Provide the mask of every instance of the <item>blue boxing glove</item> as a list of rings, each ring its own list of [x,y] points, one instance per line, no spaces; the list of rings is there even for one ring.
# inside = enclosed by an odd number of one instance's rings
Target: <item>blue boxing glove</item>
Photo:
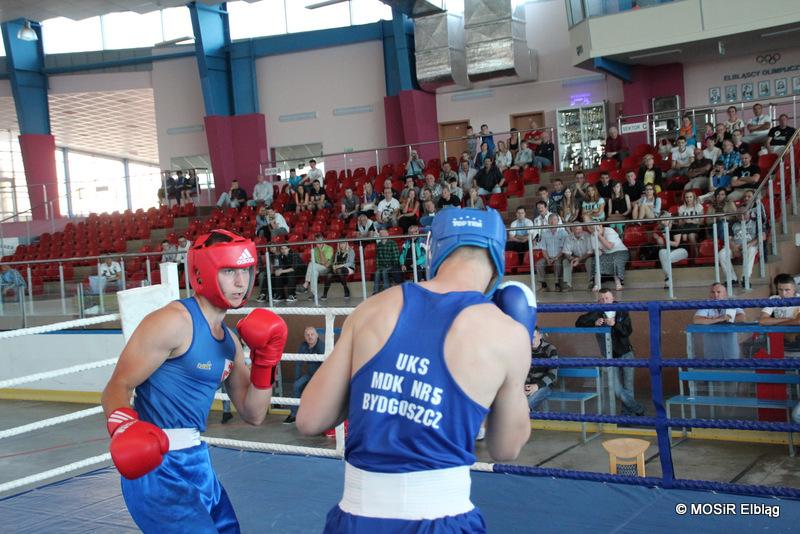
[[[537,315],[537,305],[535,295],[529,287],[519,282],[513,281],[508,281],[499,285],[493,296],[493,301],[504,313],[523,325],[528,331],[531,339],[533,339]]]

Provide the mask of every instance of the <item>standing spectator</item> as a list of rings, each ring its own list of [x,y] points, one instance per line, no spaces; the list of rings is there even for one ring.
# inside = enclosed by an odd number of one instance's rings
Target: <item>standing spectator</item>
[[[429,227],[433,221],[435,215],[437,210],[435,205],[432,200],[427,200],[423,202],[423,208],[422,212],[420,216],[420,220],[419,224],[423,227]]]
[[[563,222],[566,223],[574,222],[578,219],[580,211],[580,207],[575,204],[572,189],[566,187],[559,212]]]
[[[685,137],[681,136],[677,140],[677,147],[672,149],[671,156],[671,168],[667,173],[667,178],[670,179],[680,176],[685,176],[688,174],[688,170],[694,159],[693,150],[687,146],[687,141]]]
[[[743,141],[743,134],[741,130],[735,130],[733,133],[733,137],[732,139],[735,151],[741,154],[749,153],[750,147],[749,143]]]
[[[427,262],[426,248],[421,237],[409,237],[404,242],[399,255],[399,262],[401,271],[406,272],[414,269],[414,257],[416,257],[417,280],[425,280],[425,269]],[[413,225],[409,228],[408,235],[413,236],[419,233],[419,226]]]
[[[468,153],[468,159],[470,162],[474,158],[477,153],[478,145],[478,138],[474,131],[473,127],[469,124],[466,128],[466,140],[467,148],[466,153]]]
[[[498,141],[497,148],[495,155],[495,161],[498,168],[501,172],[511,167],[513,161],[513,157],[511,153],[507,148],[505,142],[501,141]]]
[[[388,187],[384,189],[384,199],[379,202],[377,208],[377,216],[378,220],[377,224],[379,228],[396,227],[400,209],[400,205],[397,199],[393,198],[393,194],[392,189]]]
[[[512,127],[509,132],[510,134],[508,141],[508,147],[512,154],[512,158],[515,158],[519,150],[520,135],[517,129]]]
[[[365,214],[370,218],[374,216],[376,207],[379,199],[377,194],[373,189],[372,182],[366,181],[364,186],[361,204],[361,213]]]
[[[728,199],[733,202],[737,202],[744,197],[745,191],[756,188],[760,180],[760,167],[752,162],[752,156],[746,152],[741,155],[741,165],[732,173],[730,185],[732,190],[728,195]]]
[[[734,106],[729,106],[727,109],[728,118],[724,124],[726,133],[732,136],[735,130],[739,130],[743,131],[745,129],[745,125],[743,121],[738,116],[738,109]]]
[[[480,152],[475,156],[474,165],[475,169],[483,169],[485,159],[489,158],[493,158],[493,153],[489,149],[488,143],[481,143],[480,148]]]
[[[653,184],[649,184],[645,186],[644,195],[634,204],[633,211],[633,220],[652,219],[659,217],[661,212],[661,199],[655,195],[655,189]]]
[[[348,242],[338,242],[336,253],[333,260],[332,273],[325,277],[323,293],[321,300],[327,300],[327,295],[332,281],[337,281],[342,285],[344,293],[344,300],[350,300],[350,293],[348,283],[348,278],[354,273],[355,267],[355,252]]]
[[[398,219],[398,225],[402,228],[403,233],[407,233],[410,226],[418,224],[419,220],[420,207],[420,203],[417,197],[415,190],[410,190],[399,214]],[[445,188],[442,199],[446,195],[450,198],[450,193],[449,188]]]
[[[490,153],[494,155],[495,148],[495,144],[492,132],[490,132],[487,124],[482,124],[480,128],[480,132],[481,144],[486,144]]]
[[[713,359],[740,359],[740,350],[736,332],[728,333],[701,333],[700,337],[702,340],[703,350],[695,353],[702,354],[704,358]],[[746,321],[744,310],[734,307],[726,309],[713,308],[697,310],[693,318],[693,324],[707,325],[722,324],[729,324]],[[709,300],[728,300],[726,285],[716,282],[711,284],[709,291]]]
[[[779,124],[769,130],[767,137],[766,146],[771,153],[778,153],[783,150],[796,130],[788,124],[789,119],[787,114],[784,113],[780,115],[778,120]]]
[[[530,411],[535,411],[539,405],[548,399],[551,393],[551,389],[557,379],[558,367],[539,367],[531,366],[525,382],[524,390],[527,398]],[[538,325],[534,330],[534,334],[531,347],[531,359],[558,359],[558,354],[556,347],[543,339]]]
[[[493,162],[492,158],[487,156],[483,161],[483,166],[475,175],[474,180],[478,187],[479,194],[483,195],[487,195],[491,193],[500,193],[505,180],[500,172]]]
[[[587,190],[590,184],[587,183],[584,171],[577,171],[575,174],[575,182],[569,186],[573,191],[573,196],[576,206],[580,206],[584,200],[587,194]]]
[[[405,174],[407,176],[417,178],[422,176],[425,165],[424,161],[419,157],[417,151],[411,150],[409,155],[409,159],[406,165]]]
[[[294,367],[293,397],[300,398],[304,390],[311,378],[319,368],[321,366],[321,362],[300,361],[296,361]],[[316,328],[312,326],[307,326],[304,331],[304,339],[297,351],[300,354],[324,354],[324,342],[320,341]],[[290,413],[283,421],[284,424],[291,424],[295,422],[299,406],[290,406]]]
[[[322,170],[317,167],[317,163],[315,159],[311,159],[309,162],[310,168],[306,174],[305,181],[309,184],[313,184],[314,181],[318,181],[322,187],[324,184],[324,176]]]
[[[19,271],[6,264],[2,264],[0,267],[0,299],[5,297],[18,298],[23,291],[27,288],[27,284]]]
[[[589,185],[587,189],[586,196],[582,203],[582,212],[584,217],[588,216],[591,221],[601,221],[605,220],[606,213],[605,204],[605,200],[599,194],[597,188],[593,185]]]
[[[370,238],[376,236],[378,231],[375,223],[363,212],[358,215],[357,225],[356,226],[357,237],[362,239],[366,238]]]
[[[723,140],[723,146],[722,153],[716,162],[723,162],[726,174],[732,174],[741,164],[741,156],[738,152],[734,150],[733,141],[729,139]]]
[[[594,253],[593,247],[590,234],[586,232],[583,226],[572,226],[570,234],[563,245],[563,258],[562,262],[563,276],[562,291],[572,291],[572,277],[573,269],[582,263],[586,262]]]
[[[161,242],[161,246],[162,254],[160,262],[162,263],[171,262],[175,262],[176,251],[176,247],[172,245],[169,241],[165,239]]]
[[[227,207],[235,208],[237,209],[245,204],[247,200],[246,192],[239,185],[238,180],[233,180],[229,191],[223,192],[218,200],[216,205],[218,208]]]
[[[603,159],[615,159],[621,164],[624,159],[628,156],[628,151],[623,139],[619,134],[619,130],[615,125],[608,128],[608,135],[605,140]]]
[[[284,300],[288,302],[296,302],[296,288],[304,274],[305,267],[299,254],[292,250],[287,244],[282,244],[279,248],[279,253],[272,256],[271,277],[271,283],[274,302]],[[263,302],[267,300],[268,287],[266,273],[260,284],[260,292],[257,302]]]
[[[554,159],[554,146],[551,140],[549,131],[545,130],[542,135],[542,141],[537,147],[534,153],[533,165],[537,167],[541,171],[545,167],[552,166]]]
[[[316,243],[313,247],[309,265],[306,271],[305,281],[300,292],[306,292],[310,289],[309,300],[313,300],[314,296],[317,294],[319,277],[326,275],[330,272],[334,253],[333,248],[329,245],[323,242],[323,236],[320,232],[314,235]]]
[[[595,185],[600,196],[605,200],[607,204],[613,193],[613,188],[614,182],[610,178],[610,174],[606,171],[602,171],[600,174],[600,180]]]
[[[357,216],[360,210],[359,198],[353,193],[352,187],[345,188],[345,194],[341,202],[341,211],[338,217],[348,222],[355,216]]]
[[[382,239],[378,240],[376,254],[376,269],[372,294],[374,295],[391,286],[392,281],[396,276],[397,271],[400,265],[398,248],[394,241],[388,238],[388,233],[384,228],[378,233]]]
[[[763,113],[763,106],[759,103],[753,104],[753,110],[754,116],[747,122],[746,129],[747,134],[744,138],[745,141],[752,143],[763,143],[766,139],[771,128],[771,121],[769,117]]]
[[[679,130],[679,136],[683,136],[686,140],[688,146],[692,149],[696,147],[698,142],[697,139],[696,130],[694,126],[690,115],[684,115],[682,118],[682,124]]]
[[[257,177],[257,182],[254,188],[252,200],[247,201],[247,205],[253,207],[262,205],[268,207],[272,205],[274,192],[272,184],[266,181],[264,175],[259,174]]]
[[[533,163],[534,155],[532,150],[528,146],[528,141],[522,141],[521,147],[517,152],[514,161],[514,167],[519,169],[523,169],[529,166]]]
[[[732,263],[731,259],[743,255],[742,276],[741,286],[745,286],[743,281],[751,276],[758,247],[758,238],[755,221],[751,220],[746,210],[740,210],[737,217],[738,221],[732,225],[732,234],[729,241],[729,248],[723,248],[719,253],[719,263],[725,274],[726,280],[731,281],[733,286],[739,286]],[[746,249],[742,247],[742,242],[746,242]]]
[[[709,175],[712,169],[714,163],[710,159],[706,158],[703,149],[695,148],[693,161],[687,170],[686,175],[690,180],[684,185],[684,190],[699,189],[704,192],[708,190],[709,184]]]
[[[563,248],[568,235],[567,231],[563,228],[557,227],[553,227],[541,231],[540,238],[540,244],[542,253],[542,257],[535,264],[536,271],[540,281],[542,290],[549,291],[546,279],[546,267],[551,266],[554,272],[555,282],[554,287],[556,291],[561,291],[561,260],[563,256]],[[550,214],[548,220],[548,224],[552,226],[559,224],[559,217],[555,214]]]
[[[471,166],[469,161],[461,160],[458,175],[458,182],[461,188],[467,193],[472,187],[473,183],[473,179],[477,171],[476,169]]]
[[[485,206],[483,200],[479,194],[477,187],[472,187],[469,192],[469,196],[464,203],[464,207],[479,209],[485,209]],[[422,226],[428,226],[423,223],[421,221]]]
[[[654,187],[656,193],[661,193],[663,182],[661,169],[657,166],[656,167],[654,157],[651,153],[644,156],[642,167],[639,168],[637,179],[645,185],[652,184]]]
[[[722,153],[721,149],[716,146],[716,142],[713,137],[706,140],[706,147],[703,151],[704,158],[710,160],[714,165]]]
[[[592,251],[599,247],[600,255],[599,262],[601,275],[613,275],[616,290],[623,290],[625,266],[629,258],[629,253],[618,233],[611,227],[598,224],[592,227]],[[594,257],[589,257],[587,261],[587,272],[594,273]],[[600,291],[600,280],[595,280],[593,291]]]
[[[535,234],[533,229],[531,228],[535,223],[526,217],[526,209],[520,205],[515,212],[516,216],[515,220],[511,222],[508,237],[506,244],[506,250],[516,252],[518,256],[518,263],[523,264],[524,256],[528,251],[528,237],[530,234],[532,239]]]
[[[612,356],[616,359],[635,359],[630,339],[633,331],[630,317],[627,311],[621,311],[589,312],[578,317],[576,327],[598,327],[607,326],[611,328]],[[645,413],[644,406],[635,399],[634,390],[634,370],[631,366],[623,368],[612,368],[611,376],[614,384],[615,396],[621,400],[623,406],[622,415],[629,415],[641,416]],[[597,300],[598,304],[613,304],[615,301],[613,293],[607,289],[603,289],[598,292]],[[596,337],[602,354],[605,354],[605,336],[597,333]]]
[[[662,271],[665,277],[665,283],[664,288],[668,290],[670,282],[671,264],[681,261],[688,258],[688,252],[685,248],[681,248],[682,235],[678,233],[671,233],[669,241],[670,243],[670,251],[668,255],[666,245],[666,230],[668,227],[671,231],[672,221],[669,219],[665,219],[660,222],[659,231],[654,232],[653,237],[659,248],[658,255]]]
[[[623,185],[623,193],[628,196],[631,203],[635,203],[640,199],[644,192],[644,184],[640,181],[637,178],[636,172],[631,170],[626,173],[625,182]]]

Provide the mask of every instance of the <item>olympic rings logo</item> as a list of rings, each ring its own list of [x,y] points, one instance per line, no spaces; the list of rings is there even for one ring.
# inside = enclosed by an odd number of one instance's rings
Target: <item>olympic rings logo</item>
[[[756,56],[756,61],[760,64],[774,64],[778,62],[781,58],[780,53],[773,53],[771,54],[764,54]]]

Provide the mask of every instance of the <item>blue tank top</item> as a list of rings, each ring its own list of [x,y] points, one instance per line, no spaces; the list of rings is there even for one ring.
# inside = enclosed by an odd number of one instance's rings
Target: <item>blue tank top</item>
[[[224,337],[220,340],[213,337],[210,327],[194,297],[178,301],[190,312],[192,320],[192,342],[184,354],[166,360],[149,378],[136,388],[134,407],[142,420],[150,422],[161,428],[196,428],[201,432],[205,431],[207,417],[217,389],[231,371],[235,354],[235,344],[225,326]]]
[[[403,308],[394,329],[384,347],[352,377],[350,387],[349,416],[349,432],[346,444],[345,458],[352,466],[372,472],[396,473],[449,468],[475,463],[474,440],[488,410],[468,397],[455,381],[446,366],[444,355],[445,339],[452,323],[461,311],[470,306],[489,302],[485,296],[477,292],[434,293],[418,285],[403,284]]]

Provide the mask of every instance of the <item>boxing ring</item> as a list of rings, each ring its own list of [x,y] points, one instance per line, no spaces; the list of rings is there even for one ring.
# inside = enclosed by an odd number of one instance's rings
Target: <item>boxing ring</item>
[[[610,532],[671,531],[681,527],[698,527],[707,532],[754,529],[793,533],[800,518],[800,488],[739,484],[676,478],[672,460],[670,429],[705,428],[800,432],[798,424],[759,421],[668,418],[665,409],[661,369],[687,366],[687,359],[662,359],[661,316],[662,311],[739,307],[798,306],[800,298],[782,300],[747,300],[541,305],[539,313],[603,311],[647,311],[651,330],[649,359],[560,358],[556,360],[532,360],[532,364],[565,367],[643,367],[649,371],[655,416],[641,417],[541,412],[533,413],[533,419],[647,426],[655,428],[662,477],[634,477],[595,472],[480,462],[472,466],[472,498],[482,511],[491,532],[541,531],[548,532]],[[342,491],[344,434],[341,427],[337,429],[336,448],[304,447],[207,437],[215,470],[230,495],[244,532],[321,532],[327,511],[337,503]],[[15,532],[113,532],[137,531],[122,501],[118,472],[109,465],[110,454],[99,455],[0,485],[0,515]],[[321,361],[332,351],[335,316],[351,314],[352,308],[279,308],[272,310],[281,315],[325,316],[325,354],[321,355],[285,354],[282,361]],[[691,360],[691,368],[752,369],[788,370],[800,368],[798,360]],[[0,381],[0,389],[115,364],[116,357],[91,363]],[[0,440],[103,412],[100,406],[0,431]],[[0,340],[118,320],[118,313],[104,316],[0,333]],[[274,396],[272,405],[299,405],[299,399]],[[19,493],[13,491],[56,477],[62,480]],[[74,477],[72,473],[96,465],[97,469]],[[252,307],[228,312],[236,315],[250,313]]]

